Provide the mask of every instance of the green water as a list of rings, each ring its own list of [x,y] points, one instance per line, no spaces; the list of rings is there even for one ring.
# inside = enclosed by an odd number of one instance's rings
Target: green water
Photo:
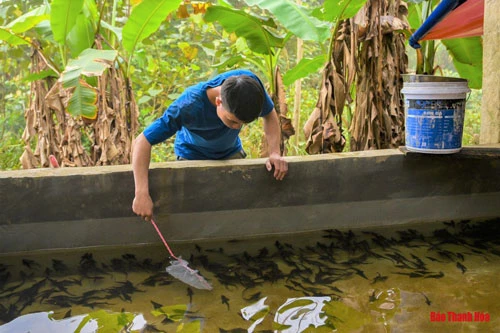
[[[173,251],[184,258],[214,286],[212,291],[193,289],[164,272],[169,263],[166,250],[162,245],[121,248],[107,248],[42,252],[0,256],[0,332],[274,332],[487,332],[494,332],[500,325],[500,289],[497,281],[500,274],[500,219],[477,222],[463,221],[397,227],[356,230],[333,230],[255,239],[171,244]]]

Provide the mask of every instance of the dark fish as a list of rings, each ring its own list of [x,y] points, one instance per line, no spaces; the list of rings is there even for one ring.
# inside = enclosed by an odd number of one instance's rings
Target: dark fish
[[[128,261],[137,261],[137,259],[135,255],[133,254],[127,253],[123,255],[122,254],[122,258]]]
[[[423,277],[425,276],[421,273],[417,272],[394,272],[394,274],[405,275],[411,278],[416,278]]]
[[[455,256],[453,252],[446,250],[441,250],[437,252],[440,256],[449,260],[452,261],[454,260],[454,256]]]
[[[172,279],[170,275],[163,272],[160,272],[150,276],[140,283],[142,285],[150,286],[163,285],[168,285],[172,283]]]
[[[420,269],[424,269],[426,268],[426,264],[417,256],[412,253],[411,255],[414,260],[413,262],[416,267],[416,268]]]
[[[332,290],[337,292],[339,293],[343,293],[343,291],[339,289],[339,288],[335,286],[331,286],[330,289],[332,289]]]
[[[426,258],[430,259],[431,261],[438,262],[442,262],[440,263],[444,262],[440,260],[432,257],[427,256]]]
[[[227,296],[221,295],[221,303],[226,305],[228,310],[230,309],[229,300],[229,298],[225,297]]]
[[[228,330],[227,330],[220,328],[219,329],[219,333],[246,333],[249,331],[246,329],[240,328],[236,328]]]
[[[105,290],[111,298],[118,297],[123,300],[131,302],[131,295],[135,292],[141,292],[143,291],[138,289],[128,280],[124,282],[118,282],[119,286],[107,288]]]
[[[51,284],[52,286],[56,287],[59,291],[72,295],[67,289],[68,286],[79,285],[81,286],[82,284],[81,280],[74,279],[70,279],[58,281],[50,278],[48,278],[48,280]]]
[[[26,282],[33,279],[34,277],[34,272],[32,272],[29,274],[25,273],[24,271],[20,271],[20,273],[19,273],[21,278],[23,282]]]
[[[23,309],[14,304],[10,304],[8,308],[7,309],[4,305],[0,304],[0,322],[6,323],[11,321],[20,316]]]
[[[353,270],[354,270],[356,274],[367,280],[368,280],[368,279],[365,274],[364,271],[361,270],[357,268],[353,267],[350,268]]]
[[[254,302],[260,299],[261,297],[261,292],[257,292],[251,295],[247,298],[244,298],[245,301]]]
[[[71,309],[67,311],[63,317],[63,319],[66,319],[71,317],[72,315],[72,311]]]
[[[341,264],[346,265],[353,265],[366,264],[366,260],[368,259],[368,255],[365,253],[361,255],[361,256],[353,258],[350,259],[341,263]]]
[[[377,271],[377,276],[372,280],[372,284],[379,282],[383,282],[388,279],[388,276],[383,276],[378,272]]]
[[[68,296],[64,295],[57,295],[51,297],[45,301],[45,303],[65,308],[69,308],[73,306],[71,305],[77,304],[79,303],[77,298],[72,298]]]
[[[202,250],[200,246],[196,244],[195,243],[195,247],[198,252],[201,253]]]
[[[56,273],[67,273],[69,270],[67,266],[60,260],[54,259],[52,259],[52,267]]]
[[[325,285],[330,284],[338,280],[338,277],[334,275],[333,275],[329,272],[323,272],[320,268],[320,272],[317,273],[314,278],[314,283],[320,285]]]
[[[40,304],[50,297],[53,295],[51,294],[57,293],[57,290],[54,288],[49,288],[51,289],[46,289],[37,294],[37,298],[39,299]]]
[[[194,294],[192,289],[188,287],[187,288],[187,294],[189,298],[189,303],[192,303],[192,299],[193,295]]]
[[[147,271],[151,272],[155,272],[163,269],[164,264],[160,262],[154,263],[152,259],[151,258],[147,258],[145,259],[144,259],[141,265],[142,268]],[[191,262],[193,261],[188,261]]]
[[[426,275],[425,278],[440,278],[444,277],[444,274],[441,270],[440,272],[436,274]]]
[[[23,265],[30,269],[35,268],[41,267],[39,266],[41,265],[37,263],[33,260],[27,259],[23,259],[22,262]]]
[[[160,330],[155,327],[155,326],[150,324],[146,324],[140,331],[142,333],[149,333],[149,332],[153,333],[160,332],[164,332],[164,330]]]
[[[165,317],[162,321],[161,323],[164,324],[169,324],[174,323],[174,321],[168,317],[166,315]]]
[[[127,265],[123,259],[114,258],[112,259],[111,260],[111,268],[115,271],[120,272],[126,274],[128,273]]]
[[[150,301],[153,306],[153,307],[155,310],[162,307],[163,305],[160,304],[153,301]]]
[[[286,288],[290,290],[299,292],[303,292],[303,290],[300,290],[288,285],[285,285]]]
[[[32,286],[25,289],[15,293],[18,297],[18,301],[16,302],[23,304],[27,306],[32,304],[35,300],[41,288],[45,285],[47,279],[43,279],[33,284]]]
[[[463,275],[467,270],[467,269],[464,265],[459,262],[457,262],[456,265],[456,267],[460,269],[462,272]]]
[[[257,257],[258,258],[264,258],[268,256],[269,254],[268,248],[264,247],[260,249],[258,254]]]
[[[223,248],[221,247],[217,249],[207,249],[204,251],[211,253],[218,253],[223,254],[224,252]]]
[[[429,307],[432,303],[428,297],[423,293],[420,293],[424,296],[425,300],[425,302]]]
[[[8,270],[7,272],[0,274],[0,289],[2,289],[9,280],[11,276],[11,274]]]
[[[106,305],[112,305],[111,303],[105,302],[84,302],[81,304],[80,305],[91,308],[91,309],[100,308]]]

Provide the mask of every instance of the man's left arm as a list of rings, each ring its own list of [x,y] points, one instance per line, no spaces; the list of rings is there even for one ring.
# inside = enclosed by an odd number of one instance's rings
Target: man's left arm
[[[269,150],[269,157],[266,163],[266,167],[269,172],[274,168],[274,177],[278,180],[282,180],[287,173],[288,169],[288,165],[285,159],[281,156],[280,151],[280,136],[281,136],[278,116],[276,111],[273,109],[270,113],[262,117],[263,119],[264,130]]]

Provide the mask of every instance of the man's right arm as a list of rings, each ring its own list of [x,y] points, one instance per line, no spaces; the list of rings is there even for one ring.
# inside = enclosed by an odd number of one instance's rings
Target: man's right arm
[[[136,139],[132,159],[132,165],[134,177],[135,189],[135,196],[132,207],[134,213],[142,217],[148,222],[153,217],[153,202],[149,193],[149,183],[148,176],[151,153],[151,145],[142,132]]]

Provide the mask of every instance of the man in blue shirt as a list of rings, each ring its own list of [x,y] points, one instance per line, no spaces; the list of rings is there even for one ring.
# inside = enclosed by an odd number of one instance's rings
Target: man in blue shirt
[[[264,130],[269,148],[269,157],[266,161],[266,167],[268,171],[274,170],[274,177],[278,180],[283,180],[288,170],[287,163],[280,153],[280,128],[277,114],[274,110],[274,105],[264,88],[259,78],[253,73],[247,70],[234,70],[219,75],[205,82],[200,83],[186,89],[180,97],[170,105],[163,115],[146,128],[136,139],[132,161],[135,185],[135,196],[132,207],[134,212],[147,220],[151,219],[153,212],[153,203],[149,193],[148,172],[152,145],[162,142],[175,134],[174,151],[178,159],[193,160],[215,160],[239,158],[244,158],[245,155],[238,135],[243,124],[252,122],[260,116],[263,120]]]

